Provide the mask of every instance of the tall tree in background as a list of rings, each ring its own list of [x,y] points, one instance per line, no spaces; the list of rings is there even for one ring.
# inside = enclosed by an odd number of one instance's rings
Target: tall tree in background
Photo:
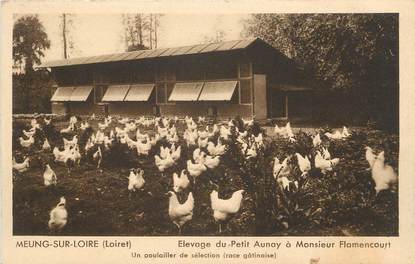
[[[349,112],[355,111],[354,116],[358,116],[382,122],[387,126],[396,126],[398,111],[398,81],[399,77],[398,68],[398,16],[394,14],[254,14],[248,20],[244,21],[244,36],[262,38],[285,54],[306,67],[316,78],[319,82],[319,88],[339,91],[349,98],[353,103]]]
[[[123,40],[127,51],[131,51],[138,50],[157,48],[158,42],[158,34],[159,22],[161,15],[159,14],[151,14],[147,15],[141,14],[122,14],[122,20],[124,31]]]
[[[71,31],[73,31],[73,19],[74,15],[72,14],[65,14],[65,13],[60,16],[61,24],[60,22],[61,33],[61,37],[63,48],[63,58],[65,59],[69,58],[71,54],[74,50],[75,49],[74,40],[73,42]]]
[[[15,21],[13,29],[13,60],[15,65],[24,65],[24,74],[13,75],[13,112],[21,112],[25,113],[36,112],[46,112],[50,110],[50,101],[49,103],[51,80],[47,72],[40,70],[34,71],[34,64],[41,64],[41,60],[44,55],[44,50],[50,49],[50,42],[44,28],[37,15],[30,15],[20,17]]]
[[[41,64],[41,59],[44,55],[43,51],[50,48],[50,42],[43,26],[40,22],[37,15],[30,15],[28,16],[24,16],[18,19],[15,23],[13,29],[13,58],[15,65],[24,65],[25,72],[28,73],[33,72],[33,68],[34,64]]]

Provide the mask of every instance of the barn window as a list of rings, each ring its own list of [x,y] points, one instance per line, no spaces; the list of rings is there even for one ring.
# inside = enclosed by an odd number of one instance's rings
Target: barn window
[[[248,104],[252,103],[251,86],[251,79],[241,79],[240,82],[240,98],[241,104]]]
[[[235,89],[237,85],[237,81],[223,81],[219,82],[205,82],[201,93],[199,99],[199,101],[231,101],[235,92]]]
[[[75,88],[73,87],[58,87],[53,95],[51,99],[51,101],[58,102],[70,101],[70,99],[71,95]]]
[[[195,82],[193,83],[176,83],[172,92],[169,98],[169,101],[197,101],[198,99],[203,86],[203,82]]]
[[[131,86],[128,92],[128,93],[125,98],[124,101],[148,101],[154,88],[154,84],[136,84]]]
[[[102,101],[123,101],[129,89],[129,85],[109,85],[102,99]]]
[[[70,101],[75,101],[82,102],[87,101],[91,92],[93,88],[93,86],[78,86],[77,88],[76,86],[72,93],[70,99]]]

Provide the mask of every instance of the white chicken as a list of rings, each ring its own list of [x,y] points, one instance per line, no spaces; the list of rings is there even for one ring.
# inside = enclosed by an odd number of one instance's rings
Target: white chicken
[[[285,190],[290,191],[290,183],[292,183],[293,182],[297,189],[298,187],[298,182],[296,181],[292,181],[288,180],[288,178],[284,176],[285,177],[282,177],[278,178],[277,182],[281,185],[282,189]]]
[[[302,176],[305,176],[311,168],[311,164],[309,159],[308,156],[303,157],[301,154],[297,153],[295,154],[296,156],[298,161],[298,165],[302,173]]]
[[[24,161],[18,164],[13,156],[13,161],[12,168],[20,173],[25,172],[29,169],[29,157],[25,157]]]
[[[175,162],[169,153],[165,159],[160,158],[160,156],[156,155],[154,155],[155,161],[156,166],[157,166],[159,171],[162,172],[169,168],[175,164]]]
[[[190,160],[188,160],[187,163],[187,170],[189,173],[194,179],[195,182],[195,178],[201,175],[203,172],[207,170],[207,167],[202,163],[194,163]]]
[[[342,135],[343,138],[347,138],[347,137],[351,136],[351,134],[348,130],[346,126],[343,126]]]
[[[375,161],[377,157],[373,152],[373,149],[371,147],[367,146],[364,148],[366,149],[365,156],[366,159],[369,164],[371,170],[371,168],[372,168]]]
[[[101,148],[99,145],[96,152],[95,151],[93,155],[93,159],[97,164],[97,168],[99,168],[101,164],[102,160],[102,155]]]
[[[372,177],[375,183],[375,190],[377,194],[381,191],[389,189],[391,185],[397,182],[398,178],[398,176],[394,170],[390,165],[385,164],[384,150],[378,154],[378,155],[375,161],[374,162],[372,169]]]
[[[23,129],[22,131],[24,135],[28,138],[34,136],[35,132],[36,134],[36,129],[32,129],[34,128],[30,129],[31,130],[27,131]]]
[[[49,164],[46,164],[45,166],[45,170],[43,174],[44,184],[46,186],[55,185],[56,187],[57,183],[57,178],[56,174],[52,169]]]
[[[315,147],[319,146],[322,142],[320,137],[320,133],[317,133],[313,138],[313,146]]]
[[[213,169],[217,167],[218,166],[220,162],[220,158],[219,156],[215,156],[215,157],[207,155],[205,159],[204,163],[208,168]]]
[[[134,191],[138,190],[142,189],[145,183],[145,181],[143,177],[144,173],[144,170],[140,169],[130,169],[130,173],[128,179],[129,181],[128,186],[128,190],[131,191],[136,192]]]
[[[330,139],[342,139],[343,137],[342,133],[340,131],[336,130],[334,133],[326,132],[325,135]]]
[[[47,138],[45,138],[44,143],[42,145],[42,150],[50,150],[51,148],[51,147]]]
[[[21,137],[19,137],[20,145],[25,148],[28,148],[34,144],[34,138],[35,137],[31,136],[27,139],[26,140]]]
[[[171,157],[172,157],[174,161],[178,161],[180,159],[181,153],[181,146],[178,146],[174,151],[173,149],[171,153]]]
[[[48,224],[48,226],[51,232],[59,232],[64,228],[67,223],[68,214],[66,208],[65,209],[66,203],[66,199],[63,197],[61,197],[59,202],[56,207],[51,210],[50,214],[50,218]]]
[[[290,171],[288,164],[289,157],[286,157],[281,164],[277,156],[274,159],[273,171],[273,175],[275,179],[289,175]]]
[[[210,195],[211,202],[211,206],[213,211],[213,216],[216,222],[219,222],[219,233],[223,232],[222,231],[221,223],[228,219],[230,215],[236,214],[240,210],[243,196],[244,190],[235,191],[229,199],[219,199],[217,190],[213,190]]]
[[[182,170],[180,176],[176,173],[173,173],[173,190],[178,193],[184,190],[188,187],[190,183],[186,170]]]
[[[320,152],[317,152],[316,156],[315,157],[315,167],[319,169],[320,169],[323,174],[326,174],[327,171],[332,171],[333,168],[339,163],[340,159],[338,158],[330,159],[326,159],[322,156]]]
[[[199,137],[197,142],[200,149],[201,148],[206,148],[206,147],[208,144],[208,138],[203,139]]]
[[[216,146],[215,146],[213,142],[208,142],[207,149],[210,155],[216,156],[220,156],[224,154],[226,151],[226,145],[221,144],[220,140],[218,140],[218,142]]]
[[[90,127],[89,123],[86,121],[82,123],[81,122],[80,128],[81,130],[85,130],[86,128]]]
[[[187,200],[182,204],[180,204],[177,197],[175,193],[171,191],[169,191],[170,196],[169,201],[169,208],[168,210],[169,216],[172,222],[178,227],[179,231],[179,235],[181,235],[182,230],[182,226],[187,222],[191,220],[193,216],[194,202],[194,200],[192,192],[189,193],[188,196]]]
[[[64,146],[67,147],[75,147],[73,146],[77,145],[78,141],[78,136],[76,135],[75,134],[71,140],[67,140],[66,138],[63,138]]]

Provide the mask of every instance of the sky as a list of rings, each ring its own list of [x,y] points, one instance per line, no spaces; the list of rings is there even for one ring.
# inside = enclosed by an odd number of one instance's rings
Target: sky
[[[158,48],[173,47],[203,43],[205,37],[215,37],[217,29],[225,31],[225,40],[234,40],[241,39],[241,33],[243,29],[243,25],[242,20],[250,16],[245,14],[166,14],[161,17],[158,35]],[[122,20],[120,14],[84,14],[73,14],[72,21],[72,38],[75,47],[74,51],[71,55],[72,58],[77,57],[99,55],[112,53],[123,52],[125,48],[122,38],[123,32]],[[45,56],[42,61],[54,60],[63,58],[63,47],[60,35],[60,14],[39,14],[39,18],[51,42],[51,48],[45,52]]]

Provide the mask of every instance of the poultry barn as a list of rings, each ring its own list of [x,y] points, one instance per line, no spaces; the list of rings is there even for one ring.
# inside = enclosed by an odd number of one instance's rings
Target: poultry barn
[[[312,91],[301,68],[296,63],[262,40],[258,38],[252,39],[203,44],[190,46],[136,51],[98,56],[69,59],[45,62],[40,67],[50,70],[56,83],[51,99],[53,114],[89,115],[88,114],[141,116],[142,115],[179,116],[207,116],[220,118],[228,118],[238,115],[245,118],[265,119],[269,118],[282,119],[310,119],[312,115]]]

